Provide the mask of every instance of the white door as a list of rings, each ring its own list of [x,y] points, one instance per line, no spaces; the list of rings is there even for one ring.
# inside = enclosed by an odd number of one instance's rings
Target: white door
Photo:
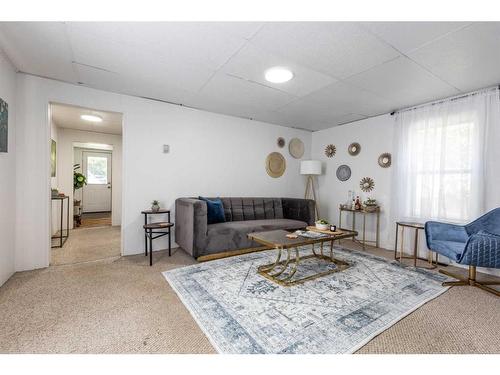
[[[95,151],[96,152],[85,151],[82,153],[83,163],[83,173],[87,179],[87,185],[84,184],[82,196],[82,212],[98,212],[111,211],[111,153]]]

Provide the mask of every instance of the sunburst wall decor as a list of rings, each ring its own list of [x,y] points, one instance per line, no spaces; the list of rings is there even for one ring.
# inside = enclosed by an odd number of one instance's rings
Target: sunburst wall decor
[[[361,179],[360,183],[360,187],[363,192],[369,192],[373,190],[375,185],[375,183],[373,179],[369,177],[365,177]]]
[[[333,157],[336,153],[336,146],[332,144],[330,144],[325,147],[325,155],[329,158]]]

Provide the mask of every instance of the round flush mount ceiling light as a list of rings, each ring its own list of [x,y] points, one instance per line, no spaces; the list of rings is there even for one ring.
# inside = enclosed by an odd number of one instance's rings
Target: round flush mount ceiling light
[[[294,76],[293,72],[288,69],[284,67],[273,67],[265,71],[265,79],[270,82],[275,83],[283,83],[288,81],[292,79]]]
[[[88,121],[91,122],[101,122],[103,121],[102,117],[95,115],[85,114],[80,116],[82,120]]]

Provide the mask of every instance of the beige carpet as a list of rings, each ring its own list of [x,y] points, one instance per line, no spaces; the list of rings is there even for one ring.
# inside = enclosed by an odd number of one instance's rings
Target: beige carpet
[[[120,256],[121,252],[120,238],[121,236],[121,226],[107,226],[95,228],[79,228],[71,230],[68,239],[62,248],[51,248],[51,265],[71,264],[91,261]]]
[[[193,259],[181,250],[176,250],[170,259],[165,252],[155,253],[153,267],[147,266],[147,259],[142,255],[74,265],[55,266],[48,269],[18,273],[0,288],[0,353],[214,353],[214,349],[161,274],[165,270],[194,263]],[[476,288],[468,287],[453,288],[420,308],[385,331],[359,350],[360,353],[500,353],[500,299]],[[378,250],[374,253],[392,257],[392,253]],[[343,245],[350,246],[346,240]]]

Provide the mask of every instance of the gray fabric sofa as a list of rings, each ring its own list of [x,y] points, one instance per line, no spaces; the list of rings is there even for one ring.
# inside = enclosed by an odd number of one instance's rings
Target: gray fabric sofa
[[[207,225],[207,207],[206,202],[195,198],[178,198],[175,203],[175,239],[177,244],[187,252],[196,258],[203,256],[241,249],[260,247],[255,242],[248,240],[247,234],[253,232],[281,229],[292,230],[300,229],[313,224],[315,219],[315,201],[306,199],[286,198],[221,198],[223,203],[226,222]]]

